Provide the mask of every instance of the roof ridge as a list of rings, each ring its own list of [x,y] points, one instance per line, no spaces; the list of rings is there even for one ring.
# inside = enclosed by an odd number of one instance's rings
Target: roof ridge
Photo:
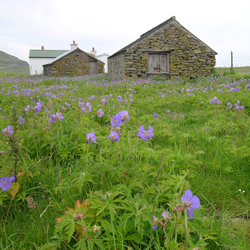
[[[135,44],[141,40],[145,38],[156,31],[157,30],[163,27],[168,23],[171,21],[177,20],[176,19],[175,15],[174,17],[173,15],[172,17],[168,19],[162,23],[158,25],[146,32],[141,35],[140,38],[139,38],[133,42],[126,46],[121,49],[115,53],[113,55],[109,56],[109,58],[124,51],[131,46]]]
[[[76,50],[79,50],[89,56],[93,58],[97,61],[99,61],[103,63],[102,61],[93,56],[92,56],[88,53],[84,51],[78,47],[75,47],[77,48],[67,51],[64,53],[58,56],[48,63],[43,65],[43,66],[48,65],[50,65],[58,60],[63,57],[71,53]]]

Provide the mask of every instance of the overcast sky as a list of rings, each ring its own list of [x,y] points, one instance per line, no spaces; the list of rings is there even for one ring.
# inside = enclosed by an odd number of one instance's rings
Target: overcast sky
[[[74,39],[82,50],[90,52],[93,46],[98,55],[104,53],[111,55],[123,47],[137,39],[142,34],[170,18],[176,15],[176,20],[183,26],[217,52],[217,65],[230,64],[231,50],[235,59],[234,65],[246,64],[250,65],[250,0],[211,0],[207,1],[201,0],[127,0],[123,1],[115,0],[46,0],[0,0],[0,8],[1,12],[0,19],[0,50],[29,62],[29,49],[41,49],[41,45],[46,49],[68,50]]]

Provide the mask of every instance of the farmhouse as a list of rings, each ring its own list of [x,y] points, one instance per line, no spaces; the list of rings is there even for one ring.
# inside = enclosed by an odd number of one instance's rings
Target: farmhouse
[[[214,72],[215,58],[216,52],[181,25],[174,16],[152,29],[141,35],[140,38],[108,57],[108,73],[110,78],[117,79],[122,79],[127,77],[140,78],[146,77],[152,75],[158,75],[169,79],[179,77],[183,77],[188,79],[192,79],[201,76],[207,76]]]
[[[104,73],[104,62],[101,61],[96,58],[93,54],[87,53],[77,47],[76,48],[66,52],[52,60],[50,63],[43,65],[43,71],[45,76],[79,76],[87,74],[90,75],[95,74]]]
[[[43,74],[43,64],[47,64],[58,56],[68,51],[69,50],[45,50],[43,45],[40,50],[30,50],[29,53],[29,59],[30,71],[30,75],[36,75]]]

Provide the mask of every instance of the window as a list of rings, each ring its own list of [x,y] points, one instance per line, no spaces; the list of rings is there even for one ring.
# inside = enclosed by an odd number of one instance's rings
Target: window
[[[155,53],[148,53],[147,68],[147,73],[150,74],[169,74],[169,54]]]

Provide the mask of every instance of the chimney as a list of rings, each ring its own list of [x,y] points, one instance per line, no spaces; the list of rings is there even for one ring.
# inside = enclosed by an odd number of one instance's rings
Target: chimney
[[[41,46],[41,50],[44,50],[44,46]]]
[[[96,52],[94,48],[95,47],[93,47],[91,52],[90,52],[95,58],[96,54]]]
[[[79,45],[74,42],[76,41],[73,41],[73,44],[70,44],[70,50],[73,50],[77,48],[78,46]]]

